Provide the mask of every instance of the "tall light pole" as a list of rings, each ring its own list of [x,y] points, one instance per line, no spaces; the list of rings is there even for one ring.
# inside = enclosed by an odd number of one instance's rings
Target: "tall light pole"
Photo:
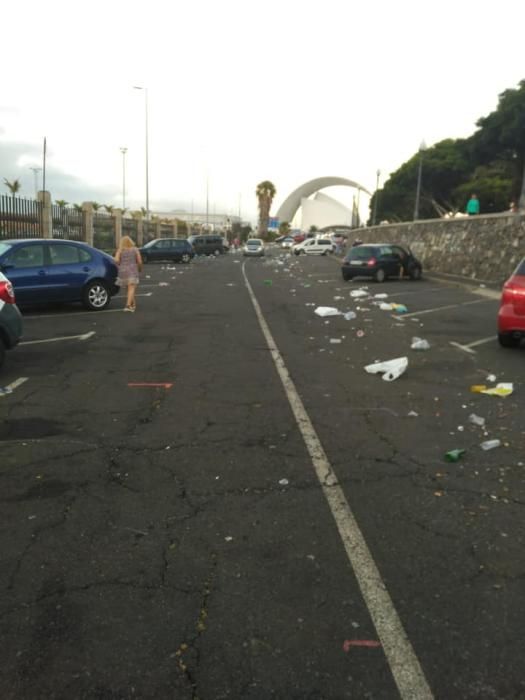
[[[35,199],[36,199],[38,195],[38,174],[42,169],[41,167],[33,166],[35,167],[30,167],[34,174]]]
[[[419,161],[418,174],[417,182],[416,195],[414,211],[414,221],[419,219],[419,208],[422,176],[423,158],[424,151],[426,150],[426,145],[424,140],[420,143],[419,152],[420,157]]]
[[[376,186],[374,200],[372,220],[372,226],[375,226],[376,224],[377,205],[379,186],[379,181],[381,173],[382,172],[378,169],[376,172]]]
[[[128,149],[125,147],[121,147],[120,150],[122,154],[122,210],[124,211],[126,207],[125,205],[126,187],[125,170],[126,154]]]
[[[150,210],[149,207],[149,159],[148,138],[149,140],[148,131],[148,91],[147,87],[138,86],[134,86],[134,89],[144,91],[145,101],[145,157],[146,179],[146,220],[148,223],[149,219]]]

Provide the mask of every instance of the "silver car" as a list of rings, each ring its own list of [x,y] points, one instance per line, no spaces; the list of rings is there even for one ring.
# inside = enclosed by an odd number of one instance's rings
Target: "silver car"
[[[245,256],[252,256],[261,257],[265,255],[264,244],[263,239],[248,239],[244,247],[243,254]]]

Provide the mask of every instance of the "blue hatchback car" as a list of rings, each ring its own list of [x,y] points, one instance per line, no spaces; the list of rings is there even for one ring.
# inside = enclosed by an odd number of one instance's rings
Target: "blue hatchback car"
[[[118,271],[117,265],[111,256],[84,243],[75,241],[50,239],[0,240],[0,271],[4,272],[14,286],[18,306],[58,302],[82,302],[88,310],[101,310],[108,306],[112,297],[119,289],[116,283]]]

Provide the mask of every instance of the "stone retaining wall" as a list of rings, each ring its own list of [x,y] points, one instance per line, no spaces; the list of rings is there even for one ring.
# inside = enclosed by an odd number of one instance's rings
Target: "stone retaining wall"
[[[525,214],[497,214],[453,219],[428,220],[408,223],[382,225],[360,229],[353,234],[365,243],[396,243],[407,245],[422,262],[425,271],[455,275],[499,285],[505,281],[521,259],[525,257]]]

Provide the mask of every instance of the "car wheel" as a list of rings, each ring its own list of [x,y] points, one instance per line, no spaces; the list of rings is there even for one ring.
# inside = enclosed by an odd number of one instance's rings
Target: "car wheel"
[[[5,357],[6,349],[3,339],[0,336],[0,367],[3,365]]]
[[[300,255],[300,251],[294,251],[294,253],[297,257],[298,256]]]
[[[380,268],[376,271],[376,272],[374,276],[375,281],[379,283],[385,282],[386,276],[384,269]]]
[[[512,335],[505,333],[498,333],[498,340],[501,346],[507,348],[517,347],[520,342],[520,337],[513,337]]]
[[[185,263],[189,263],[191,259],[189,254],[183,254],[182,257],[182,262]]]
[[[328,251],[324,250],[326,251],[323,251],[321,255],[324,256],[326,256]]]
[[[420,267],[416,266],[410,271],[409,275],[411,279],[416,281],[421,280],[422,276],[422,271]]]
[[[83,294],[83,304],[87,309],[92,311],[101,310],[105,308],[109,305],[111,297],[106,284],[100,280],[94,280],[85,287]]]
[[[342,277],[344,281],[348,281],[352,279],[351,278],[350,276],[343,273],[342,276]]]

